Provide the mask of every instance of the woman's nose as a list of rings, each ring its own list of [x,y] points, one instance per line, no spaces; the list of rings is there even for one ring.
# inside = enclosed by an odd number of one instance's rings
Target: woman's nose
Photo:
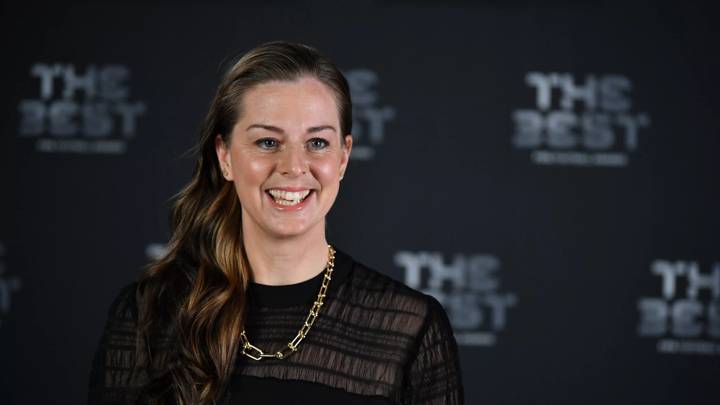
[[[308,163],[305,157],[304,149],[302,146],[288,145],[281,155],[281,158],[278,164],[278,170],[282,175],[298,176],[304,174],[307,170]]]

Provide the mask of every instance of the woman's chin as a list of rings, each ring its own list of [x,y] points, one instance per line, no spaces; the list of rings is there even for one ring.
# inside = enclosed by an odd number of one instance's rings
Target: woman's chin
[[[297,221],[287,220],[279,224],[275,224],[267,229],[268,233],[272,236],[279,239],[298,238],[311,234],[314,227],[310,226],[306,221]]]

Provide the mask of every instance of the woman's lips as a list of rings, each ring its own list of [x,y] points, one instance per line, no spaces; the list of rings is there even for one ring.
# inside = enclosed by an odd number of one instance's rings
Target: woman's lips
[[[270,193],[269,189],[266,193],[271,205],[275,208],[282,211],[297,211],[302,209],[309,203],[310,199],[314,197],[315,190],[309,190],[309,192],[305,198],[294,204],[290,201],[279,198],[279,203]],[[275,190],[290,191],[287,187],[282,189],[273,189]],[[297,192],[301,192],[302,189],[297,189]]]

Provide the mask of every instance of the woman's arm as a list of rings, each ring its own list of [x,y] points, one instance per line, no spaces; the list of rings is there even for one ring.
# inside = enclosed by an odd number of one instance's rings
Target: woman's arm
[[[93,361],[89,384],[88,399],[88,404],[94,405],[101,404],[123,404],[134,403],[138,395],[138,388],[141,384],[135,371],[137,342],[137,309],[136,296],[137,282],[123,288],[110,307],[108,314],[108,318]]]
[[[405,404],[411,404],[456,405],[464,403],[464,394],[457,346],[448,317],[443,307],[435,298],[429,296],[427,317],[419,338],[419,345],[416,357],[410,367],[406,378],[405,397]]]

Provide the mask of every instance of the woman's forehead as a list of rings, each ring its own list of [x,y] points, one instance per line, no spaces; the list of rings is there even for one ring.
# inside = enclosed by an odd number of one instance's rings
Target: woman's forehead
[[[331,89],[317,79],[308,77],[293,81],[275,81],[258,84],[247,91],[242,100],[241,113],[238,122],[249,125],[270,125],[283,128],[283,125],[296,127],[300,126],[309,128],[324,125],[330,125],[339,131],[339,113],[336,100]]]

